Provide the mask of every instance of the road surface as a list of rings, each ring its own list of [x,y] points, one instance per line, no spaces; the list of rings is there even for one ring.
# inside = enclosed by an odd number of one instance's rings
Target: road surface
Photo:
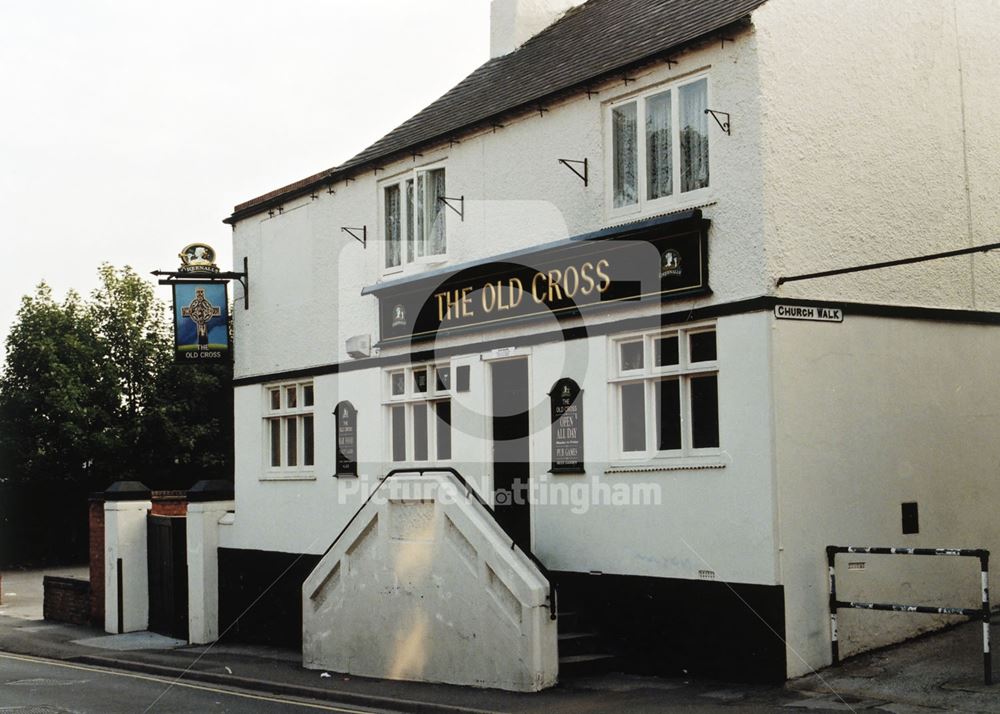
[[[0,714],[121,714],[141,713],[170,714],[248,712],[267,714],[301,714],[329,712],[350,714],[387,711],[245,691],[216,685],[179,681],[142,674],[110,670],[72,663],[0,652]]]

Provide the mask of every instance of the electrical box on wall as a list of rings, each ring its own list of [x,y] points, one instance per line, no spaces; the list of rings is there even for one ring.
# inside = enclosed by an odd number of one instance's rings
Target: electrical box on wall
[[[371,354],[371,338],[370,334],[353,336],[347,339],[346,344],[346,348],[349,356],[356,359],[361,358],[368,358]]]

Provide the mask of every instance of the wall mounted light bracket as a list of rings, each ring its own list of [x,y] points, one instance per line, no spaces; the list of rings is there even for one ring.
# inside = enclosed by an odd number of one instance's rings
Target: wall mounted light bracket
[[[579,160],[563,159],[561,158],[557,161],[568,168],[584,182],[584,187],[588,186],[589,180],[589,164],[588,159]],[[576,168],[576,166],[582,166],[582,172]]]
[[[464,195],[457,198],[440,196],[439,195],[438,200],[459,215],[461,220],[464,222]],[[458,205],[458,208],[452,203],[457,201]]]
[[[361,227],[341,227],[341,231],[347,233],[357,241],[362,244],[366,250],[367,244],[367,226],[365,225]]]
[[[711,114],[712,116],[720,127],[727,135],[731,135],[730,113],[709,109],[705,109],[704,114]],[[724,116],[724,121],[720,118]]]

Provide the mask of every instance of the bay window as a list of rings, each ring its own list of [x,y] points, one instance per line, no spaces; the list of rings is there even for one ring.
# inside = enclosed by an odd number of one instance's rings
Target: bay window
[[[688,197],[708,188],[710,182],[708,120],[708,79],[701,77],[664,89],[660,88],[610,107],[611,203],[613,211],[624,212],[656,207]]]

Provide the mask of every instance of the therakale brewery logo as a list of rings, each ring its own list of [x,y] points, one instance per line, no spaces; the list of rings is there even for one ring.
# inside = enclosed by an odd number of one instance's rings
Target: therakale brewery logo
[[[396,304],[393,309],[392,314],[392,327],[406,326],[406,312],[405,307],[401,304]]]
[[[218,273],[219,269],[215,263],[216,253],[211,246],[201,243],[192,243],[184,248],[178,256],[181,260],[181,265],[178,272],[187,273]]]
[[[673,249],[665,249],[661,255],[661,266],[660,277],[674,276],[678,276],[682,274],[681,263],[682,262],[680,253]]]

